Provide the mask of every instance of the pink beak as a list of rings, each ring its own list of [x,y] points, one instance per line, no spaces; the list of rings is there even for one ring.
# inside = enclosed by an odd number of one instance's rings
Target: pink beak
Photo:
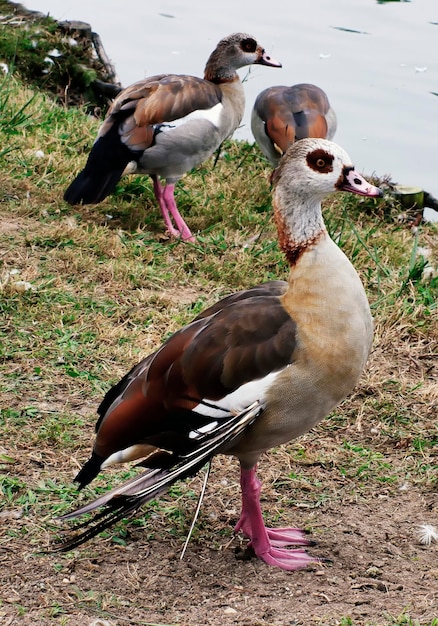
[[[377,187],[372,185],[367,181],[352,167],[345,167],[343,173],[343,177],[338,184],[337,189],[354,193],[360,195],[370,197],[383,197],[383,192]]]
[[[262,55],[255,63],[267,66],[277,67],[281,68],[282,64],[271,57],[267,54],[265,50],[263,50],[263,54]]]

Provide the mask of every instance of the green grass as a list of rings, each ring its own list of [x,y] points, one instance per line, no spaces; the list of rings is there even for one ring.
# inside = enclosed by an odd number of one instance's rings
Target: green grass
[[[390,626],[438,626],[438,618],[431,621],[426,624],[425,622],[420,622],[415,619],[411,619],[409,615],[404,613],[397,617],[389,616],[388,615],[384,622],[379,622],[378,624],[375,622],[369,624],[369,626],[379,626],[383,624]],[[339,626],[361,626],[362,622],[357,621],[348,617],[344,617],[338,622]]]
[[[269,171],[253,145],[228,142],[214,170],[210,161],[180,182],[177,192],[181,210],[194,230],[200,229],[195,245],[163,240],[163,227],[146,177],[125,180],[115,195],[96,207],[70,208],[60,200],[64,187],[85,160],[81,144],[89,144],[97,124],[77,110],[63,110],[44,97],[25,90],[10,77],[3,101],[5,117],[13,106],[27,117],[14,131],[15,151],[2,154],[1,171],[5,196],[1,205],[3,223],[10,225],[2,233],[2,300],[1,353],[7,405],[20,407],[23,396],[28,406],[41,404],[41,392],[51,399],[61,387],[66,396],[95,405],[105,388],[135,362],[208,304],[226,293],[274,278],[286,276],[286,265],[277,246],[270,211]],[[417,255],[418,239],[436,253],[436,227],[426,226],[413,238],[407,228],[380,219],[378,203],[345,196],[329,199],[324,208],[329,231],[356,265],[364,281],[376,321],[376,349],[385,357],[372,376],[378,376],[379,393],[365,400],[370,413],[377,416],[387,437],[401,439],[416,426],[409,409],[431,382],[426,368],[436,346],[437,278],[422,280],[423,258]],[[417,359],[426,367],[405,380],[398,377],[389,363],[392,358]],[[430,449],[436,440],[436,431],[424,432],[420,425],[411,445],[413,457]],[[348,408],[325,426],[329,430],[351,421]],[[63,441],[45,416],[47,440]],[[4,145],[8,144],[10,125],[0,125]],[[45,156],[36,162],[34,149],[43,147]],[[65,149],[68,136],[76,136],[76,144]],[[55,413],[59,408],[59,397],[53,403]]]
[[[16,514],[0,534],[0,542],[11,540],[33,552],[46,548],[59,529],[52,519],[70,509],[78,495],[70,480],[91,449],[95,410],[104,392],[138,360],[157,347],[161,341],[222,295],[271,279],[287,277],[287,267],[277,245],[271,214],[269,167],[254,145],[227,141],[215,167],[211,159],[176,186],[179,207],[198,240],[193,245],[167,239],[147,177],[124,178],[114,195],[98,206],[69,207],[62,200],[63,189],[83,164],[99,123],[80,110],[62,108],[9,76],[4,82],[0,102],[0,352],[2,395],[0,402],[0,493],[0,511]],[[348,498],[371,501],[382,488],[392,496],[406,480],[424,495],[436,488],[437,465],[436,378],[438,278],[424,278],[425,261],[418,247],[430,249],[429,263],[437,265],[437,226],[421,225],[416,236],[385,213],[385,200],[377,202],[340,194],[327,200],[323,209],[329,232],[355,264],[365,284],[375,319],[375,346],[367,371],[354,393],[310,435],[270,454],[272,466],[280,469],[272,484],[279,502],[266,514],[276,521],[291,505],[317,511]],[[183,539],[198,496],[192,486],[183,482],[141,514],[137,520],[124,521],[104,536],[121,547],[129,545],[133,536]],[[87,499],[132,474],[125,470],[109,472],[82,496]],[[201,533],[214,545],[225,526],[218,523],[209,537],[210,519],[200,516]],[[388,616],[382,624],[427,626],[404,613],[396,617]],[[49,618],[61,623],[65,608],[55,600]],[[65,568],[74,556],[59,556],[51,567]],[[92,599],[80,596],[77,606],[102,602],[101,594]],[[346,616],[338,624],[362,624]],[[28,609],[17,602],[17,614]]]

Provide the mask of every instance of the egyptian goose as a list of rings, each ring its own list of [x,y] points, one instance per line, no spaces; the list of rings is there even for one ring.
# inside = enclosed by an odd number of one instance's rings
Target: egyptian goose
[[[305,546],[311,543],[302,531],[295,529],[271,529],[264,526],[259,498],[261,485],[256,476],[256,466],[261,455],[270,448],[289,441],[311,429],[351,391],[361,374],[371,347],[373,322],[364,288],[353,266],[327,233],[321,214],[321,200],[330,192],[343,190],[370,197],[381,196],[380,190],[370,184],[356,171],[344,149],[323,139],[304,139],[290,147],[274,176],[273,207],[280,245],[290,265],[289,280],[269,282],[226,297],[204,311],[192,322],[171,336],[160,348],[137,365],[107,393],[98,410],[97,433],[92,455],[75,478],[81,488],[91,482],[103,467],[117,463],[141,459],[140,465],[148,468],[145,472],[62,518],[71,519],[106,505],[85,530],[65,542],[61,549],[72,549],[166,490],[177,480],[194,474],[214,455],[221,453],[237,456],[241,467],[242,512],[235,529],[248,538],[255,554],[266,563],[288,570],[298,569],[318,560],[301,549],[287,549],[289,545]]]
[[[174,185],[184,174],[211,156],[224,140],[232,135],[242,120],[245,101],[243,87],[236,70],[246,65],[257,64],[281,68],[280,63],[271,58],[251,35],[236,33],[221,40],[207,61],[203,79],[187,75],[162,74],[150,77],[135,83],[124,90],[115,98],[101,127],[84,168],[65,191],[64,198],[69,204],[98,203],[114,191],[116,185],[123,173],[149,174],[153,180],[153,189],[168,230],[172,236],[181,236],[182,240],[194,241],[192,234],[178,211],[174,196]],[[165,179],[164,188],[160,182],[160,177]]]
[[[284,86],[274,86],[266,89],[257,96],[252,112],[251,127],[254,137],[264,155],[276,166],[280,158],[291,144],[298,140],[308,137],[318,137],[328,139],[332,139],[336,131],[337,121],[335,114],[324,91],[313,84],[298,84],[290,87]]]

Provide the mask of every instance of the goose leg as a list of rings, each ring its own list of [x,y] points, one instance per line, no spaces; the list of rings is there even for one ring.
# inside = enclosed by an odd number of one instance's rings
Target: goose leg
[[[164,192],[163,188],[160,183],[158,176],[154,175],[152,176],[154,193],[157,200],[164,220],[168,231],[169,231],[170,235],[175,237],[180,236],[180,231],[175,228],[172,223],[166,203],[164,199]]]
[[[176,205],[174,197],[174,184],[166,184],[163,188],[157,175],[152,175],[154,193],[160,207],[161,212],[167,228],[171,236],[180,237],[185,241],[195,242],[195,239],[179,212]],[[171,215],[175,223],[176,227],[175,229],[171,219]]]
[[[277,529],[267,528],[264,524],[260,504],[261,483],[255,475],[256,467],[249,470],[241,469],[242,512],[239,520],[235,528],[235,532],[242,531],[245,536],[250,539],[249,545],[258,557],[267,563],[288,570],[293,570],[302,568],[311,563],[319,562],[319,559],[311,557],[303,549],[286,549],[285,546],[294,545],[312,545],[313,542],[307,539],[301,530],[294,528],[283,528]]]
[[[168,213],[171,214],[177,228],[180,236],[185,241],[195,242],[196,241],[177,208],[174,196],[174,184],[166,184],[163,191],[163,199],[167,209]]]

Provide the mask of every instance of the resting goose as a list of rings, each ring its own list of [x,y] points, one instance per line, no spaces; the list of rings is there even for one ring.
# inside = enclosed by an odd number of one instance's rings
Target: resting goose
[[[308,137],[332,139],[336,131],[337,125],[336,115],[331,107],[325,92],[317,86],[310,84],[298,84],[289,87],[285,86],[274,86],[266,89],[260,93],[256,99],[252,112],[251,123],[252,132],[263,154],[276,166],[280,158],[291,144],[298,140]]]
[[[62,549],[69,549],[80,544],[166,490],[175,481],[193,474],[217,453],[237,456],[241,467],[242,512],[236,528],[248,538],[255,554],[266,563],[288,570],[297,569],[317,560],[302,548],[288,549],[288,545],[303,546],[311,543],[302,531],[291,528],[271,529],[264,526],[259,498],[261,485],[256,475],[256,466],[261,455],[270,448],[289,441],[308,431],[330,412],[352,389],[360,377],[371,347],[373,322],[364,289],[357,273],[345,255],[329,237],[322,218],[320,201],[330,192],[343,190],[369,197],[381,196],[380,190],[367,182],[354,168],[348,155],[337,145],[323,139],[304,139],[290,147],[274,175],[273,207],[280,245],[290,265],[289,280],[269,282],[228,296],[205,310],[192,322],[171,336],[160,348],[137,365],[107,393],[98,410],[97,433],[92,454],[75,479],[81,488],[91,482],[101,469],[111,464],[141,459],[145,472],[62,518],[71,519],[106,505],[86,529],[63,544]]]
[[[187,75],[164,74],[153,76],[137,82],[125,89],[115,98],[101,127],[84,168],[65,191],[64,198],[70,204],[87,204],[100,202],[114,191],[116,185],[123,173],[149,174],[153,180],[153,189],[167,228],[171,236],[181,236],[182,240],[194,241],[193,237],[177,208],[174,196],[174,185],[184,174],[210,157],[226,138],[230,137],[239,125],[243,117],[245,100],[243,87],[236,70],[247,65],[257,64],[281,68],[280,63],[271,58],[252,36],[244,33],[235,33],[221,40],[207,61],[203,79]],[[166,179],[164,187],[160,184],[160,178]]]

